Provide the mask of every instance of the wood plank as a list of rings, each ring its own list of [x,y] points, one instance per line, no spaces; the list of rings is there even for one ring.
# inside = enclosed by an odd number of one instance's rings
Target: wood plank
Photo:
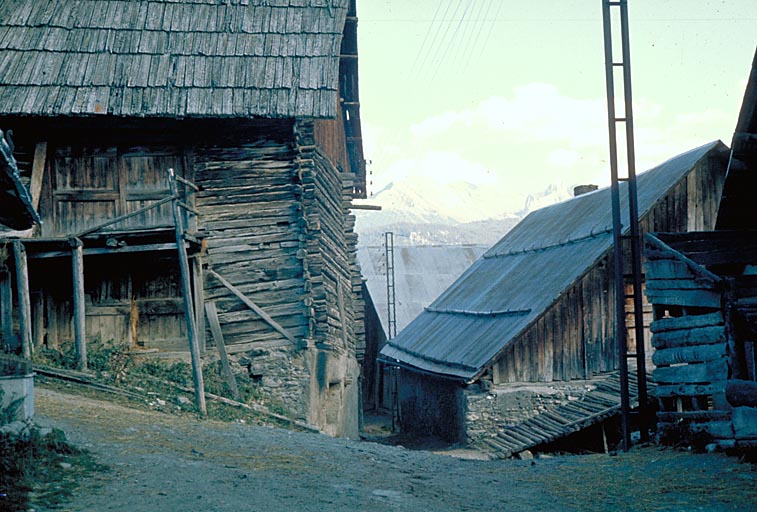
[[[685,263],[674,259],[666,259],[650,260],[648,259],[645,264],[645,276],[648,281],[654,279],[692,279],[694,275]]]
[[[698,281],[692,277],[693,278],[671,279],[651,279],[647,278],[646,283],[646,290],[684,290],[713,289],[713,285],[700,279]]]
[[[685,329],[689,329],[701,327],[718,326],[724,325],[724,321],[722,312],[718,311],[717,312],[701,315],[687,315],[679,317],[663,318],[652,322],[650,326],[650,332],[655,333]]]
[[[732,412],[732,419],[734,431],[736,439],[757,439],[757,408],[751,407],[735,407]]]
[[[714,421],[729,420],[731,417],[731,411],[715,410],[709,410],[707,411],[693,411],[671,412],[657,412],[657,417],[659,421],[672,423],[680,420],[691,421]]]
[[[16,349],[17,340],[14,336],[13,325],[13,296],[11,275],[7,268],[4,267],[0,269],[0,336],[2,339],[3,349],[9,349],[13,351]]]
[[[219,274],[212,269],[208,269],[208,273],[217,279],[236,296],[246,305],[256,313],[267,323],[274,329],[295,345],[299,345],[295,337],[277,322],[270,317],[266,312],[259,307],[250,299],[246,296],[236,287]]]
[[[33,206],[35,210],[39,211],[39,207],[43,180],[46,166],[47,150],[47,141],[41,141],[36,144],[34,154],[32,168],[31,179],[29,188]]]
[[[706,327],[699,327],[685,330],[667,331],[655,333],[652,337],[652,343],[654,347],[658,349],[688,346],[714,344],[726,343],[726,335],[724,326],[708,326]]]
[[[721,297],[720,293],[715,292],[703,289],[687,290],[669,290],[647,289],[646,294],[648,301],[655,305],[673,305],[717,308],[721,306]]]
[[[741,406],[757,407],[757,382],[745,380],[732,379],[727,381],[725,394],[727,400],[731,405],[736,407]]]
[[[205,304],[205,312],[207,316],[210,329],[217,349],[219,354],[223,374],[235,400],[240,400],[240,396],[237,384],[236,379],[231,369],[224,339],[219,320],[215,303],[211,301]]]
[[[73,317],[74,323],[74,336],[78,367],[81,371],[87,369],[86,323],[84,276],[83,245],[81,241],[76,238],[71,238],[72,252],[72,269],[74,313]]]
[[[727,358],[721,358],[721,359],[704,363],[665,367],[659,367],[654,370],[653,374],[655,382],[662,384],[691,383],[711,383],[727,379],[728,369]]]
[[[652,359],[653,363],[657,366],[668,365],[682,363],[698,363],[715,360],[720,358],[726,356],[726,343],[720,343],[709,345],[700,345],[659,349],[654,352]]]
[[[204,289],[205,289],[202,263],[202,255],[198,255],[191,260],[192,272],[192,283],[193,287],[195,312],[198,343],[201,354],[206,351],[206,335],[205,312],[203,306],[205,303]]]
[[[680,397],[684,397],[708,395],[712,395],[723,392],[726,385],[722,380],[721,382],[704,384],[685,384],[657,385],[654,389],[654,394],[657,398]]]
[[[16,274],[17,296],[19,304],[19,314],[20,334],[23,357],[27,359],[31,358],[33,348],[32,343],[32,329],[31,302],[28,275],[28,267],[25,249],[23,243],[17,240],[13,242],[13,249]]]

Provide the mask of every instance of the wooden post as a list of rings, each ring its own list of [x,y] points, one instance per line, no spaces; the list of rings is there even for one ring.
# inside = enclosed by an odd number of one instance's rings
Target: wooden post
[[[211,301],[205,304],[205,310],[207,314],[209,326],[216,346],[218,351],[221,363],[222,371],[231,390],[233,398],[240,401],[240,396],[235,376],[231,370],[227,352],[216,309],[215,303]]]
[[[31,182],[29,186],[32,200],[32,204],[35,210],[39,209],[40,198],[43,181],[46,162],[47,150],[47,141],[41,141],[36,144],[33,158]]]
[[[32,354],[31,309],[30,295],[28,277],[28,267],[25,249],[22,242],[18,241],[13,241],[13,248],[16,271],[16,279],[19,308],[20,334],[22,349],[23,358],[30,359]]]
[[[38,292],[33,295],[32,306],[32,331],[33,345],[35,350],[39,350],[44,343],[45,330],[44,321],[44,314],[45,302],[43,292]]]
[[[83,242],[77,238],[72,238],[70,242],[72,249],[72,269],[73,291],[73,303],[74,309],[73,314],[75,346],[78,364],[80,370],[87,370],[86,325],[85,297],[84,282]]]
[[[2,336],[2,349],[15,349],[13,330],[13,303],[11,277],[7,267],[3,266],[0,270],[0,336]]]
[[[202,267],[202,257],[198,254],[192,260],[192,273],[193,281],[196,324],[197,331],[198,343],[201,354],[204,354],[206,350],[206,337],[205,314],[203,306],[205,302],[204,297],[204,279]]]
[[[202,369],[202,363],[197,338],[194,308],[192,302],[192,289],[190,285],[190,272],[187,253],[184,241],[184,225],[182,213],[179,209],[179,200],[177,194],[177,186],[173,169],[168,169],[168,182],[172,199],[172,204],[176,241],[179,257],[185,317],[189,341],[196,403],[200,413],[203,417],[207,412],[206,407]]]

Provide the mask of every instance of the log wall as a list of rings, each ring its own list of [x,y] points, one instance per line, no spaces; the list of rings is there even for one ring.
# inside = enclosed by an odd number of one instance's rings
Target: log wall
[[[199,215],[193,229],[202,240],[203,251],[193,257],[207,267],[201,279],[204,298],[215,302],[229,353],[244,357],[265,395],[297,417],[317,425],[331,434],[357,436],[359,372],[355,353],[364,351],[363,311],[353,218],[349,212],[353,182],[333,164],[315,144],[312,121],[238,121],[234,123],[195,121],[146,121],[118,128],[105,126],[95,131],[86,148],[71,142],[90,132],[85,125],[65,126],[63,139],[49,141],[50,161],[42,201],[49,231],[46,235],[66,235],[138,208],[167,195],[164,185],[167,167],[173,167],[200,186],[194,205]],[[175,251],[165,250],[157,253],[85,256],[85,287],[87,302],[87,337],[165,351],[186,351],[187,344]],[[70,257],[63,256],[32,261],[31,278],[34,293],[40,295],[47,338],[51,345],[72,339]],[[137,229],[151,235],[168,220],[161,209],[113,226],[111,232]],[[257,314],[237,296],[239,292],[266,314]],[[111,243],[115,252],[122,240],[116,233]]]

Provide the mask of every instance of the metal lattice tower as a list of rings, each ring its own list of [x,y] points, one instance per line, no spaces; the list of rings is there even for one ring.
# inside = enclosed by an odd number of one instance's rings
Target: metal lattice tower
[[[635,358],[638,375],[639,419],[642,440],[646,440],[648,435],[646,408],[647,404],[646,371],[642,293],[641,252],[641,235],[639,230],[631,84],[631,74],[628,11],[627,0],[602,0],[606,81],[607,94],[613,229],[616,321],[616,340],[620,365],[621,405],[623,437],[623,449],[627,451],[630,444],[630,431],[629,427],[630,407],[628,368],[628,358]],[[629,355],[627,348],[626,299],[632,299],[635,328],[636,352]],[[627,173],[625,177],[619,175],[618,162],[618,128],[624,126],[625,130]],[[613,47],[616,42],[613,33],[613,8],[617,8],[620,27],[621,62],[614,62]],[[615,68],[622,68],[623,101],[621,117],[616,113],[615,86]],[[626,182],[628,209],[627,232],[623,228],[621,216],[621,182]],[[624,259],[627,245],[630,250],[630,274],[626,276]],[[626,291],[626,277],[631,279],[631,292]]]
[[[393,232],[385,232],[386,275],[387,283],[387,313],[388,317],[387,330],[387,339],[393,339],[397,333],[396,320],[396,305],[395,282],[394,247],[394,236]]]

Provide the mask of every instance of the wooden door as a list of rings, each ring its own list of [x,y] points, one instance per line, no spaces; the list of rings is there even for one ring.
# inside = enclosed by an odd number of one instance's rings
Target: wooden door
[[[183,158],[177,148],[161,149],[140,147],[122,148],[82,148],[58,147],[54,152],[51,175],[51,212],[44,212],[43,235],[48,236],[70,235],[152,204],[168,196],[167,170],[172,167],[178,175],[185,176]],[[170,204],[166,204],[105,228],[102,231],[130,231],[172,226]]]

